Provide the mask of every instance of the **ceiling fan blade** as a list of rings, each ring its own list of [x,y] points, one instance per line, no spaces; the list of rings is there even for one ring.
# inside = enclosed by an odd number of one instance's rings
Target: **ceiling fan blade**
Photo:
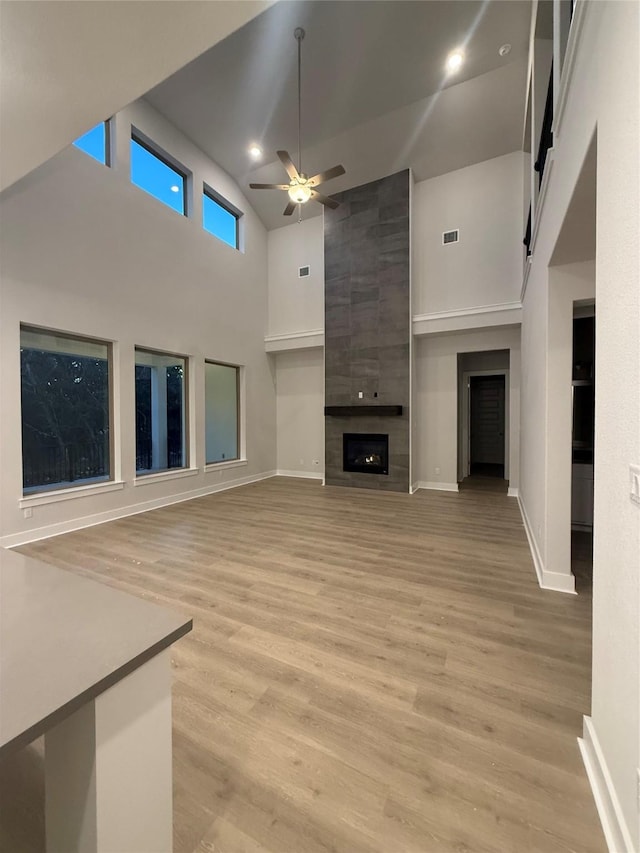
[[[335,209],[339,206],[339,202],[326,196],[325,196],[314,190],[312,190],[311,195],[313,199],[330,208],[331,209]]]
[[[288,152],[283,150],[280,150],[276,152],[285,169],[291,180],[298,180],[299,174]]]
[[[289,190],[290,185],[286,184],[274,184],[254,183],[250,183],[249,187],[253,189],[268,189]]]
[[[284,210],[283,215],[288,216],[292,214],[296,207],[296,203],[289,201],[289,202]]]
[[[346,173],[345,168],[340,164],[329,169],[310,178],[309,183],[315,186],[339,176],[340,176]]]

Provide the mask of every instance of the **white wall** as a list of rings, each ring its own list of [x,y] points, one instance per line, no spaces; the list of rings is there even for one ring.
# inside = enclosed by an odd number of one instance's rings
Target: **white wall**
[[[571,592],[575,587],[571,570],[571,499],[572,477],[572,420],[573,332],[574,302],[595,297],[595,261],[549,267],[548,335],[549,357],[547,368],[548,439],[546,464],[547,468],[546,525],[547,534],[543,568],[545,585]]]
[[[640,513],[629,497],[629,463],[640,463],[640,312],[638,220],[640,180],[638,142],[640,135],[638,81],[640,9],[636,2],[578,3],[575,14],[585,16],[576,53],[566,58],[563,72],[573,69],[563,113],[556,121],[552,165],[524,299],[522,341],[522,457],[520,494],[541,554],[550,540],[545,497],[553,487],[547,456],[552,437],[547,431],[548,412],[546,390],[549,355],[549,263],[585,157],[597,127],[596,372],[596,400],[592,724],[602,757],[597,776],[607,794],[618,802],[618,831],[626,836],[617,849],[637,849],[640,843],[637,803],[637,769],[640,765]]]
[[[324,330],[324,244],[323,215],[271,231],[268,235],[268,335],[282,335],[308,331]],[[298,267],[310,265],[310,277],[298,278]]]
[[[413,203],[414,218],[412,232],[415,243],[413,274],[413,300],[414,314],[419,315],[491,305],[519,302],[522,274],[522,218],[523,198],[522,173],[525,154],[516,152],[415,184]],[[460,229],[460,242],[442,246],[442,232],[456,228]]]
[[[119,114],[116,122],[117,166],[110,170],[71,146],[4,193],[0,203],[2,251],[0,373],[3,403],[0,417],[1,531],[4,545],[64,529],[89,517],[93,520],[218,487],[223,482],[257,475],[275,469],[276,458],[274,378],[265,352],[267,239],[265,230],[234,181],[143,101]],[[121,489],[33,507],[33,518],[25,518],[19,504],[22,492],[21,453],[19,327],[21,322],[114,341],[115,417],[116,454],[121,461],[115,474],[125,483]],[[135,480],[135,423],[133,370],[135,345],[189,356],[191,471],[188,478]],[[246,466],[205,472],[204,358],[246,366]],[[183,218],[129,182],[129,121],[192,170],[196,201],[193,218]],[[199,204],[202,180],[212,186],[243,212],[245,252],[236,251],[202,230]]]
[[[324,475],[324,352],[321,347],[307,350],[282,353],[275,356],[277,397],[277,467],[279,472],[293,472],[318,476]]]
[[[522,253],[523,165],[528,155],[516,152],[412,185],[412,276],[413,314],[418,315],[519,303],[522,278]],[[268,335],[290,335],[324,329],[324,288],[323,217],[315,218],[271,231],[268,236],[269,271],[268,276]],[[460,227],[460,243],[448,246],[442,246],[442,231]],[[311,277],[298,279],[298,266],[311,264]]]
[[[470,332],[419,337],[415,340],[416,360],[416,409],[413,414],[417,422],[414,452],[417,481],[438,488],[456,488],[458,475],[458,354],[500,349],[510,349],[509,396],[509,466],[510,488],[517,489],[519,484],[520,374],[520,330],[511,326]]]

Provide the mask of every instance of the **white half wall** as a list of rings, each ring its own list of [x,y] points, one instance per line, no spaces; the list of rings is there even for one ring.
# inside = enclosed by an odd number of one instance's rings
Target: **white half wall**
[[[413,449],[418,481],[430,484],[431,489],[439,484],[456,484],[458,480],[458,354],[494,350],[509,350],[509,484],[511,489],[517,489],[519,484],[520,426],[520,327],[498,327],[479,331],[419,337],[414,340],[416,356],[416,404],[414,412],[416,423],[416,441]]]
[[[235,182],[143,101],[116,116],[117,167],[109,169],[71,146],[3,193],[0,200],[2,265],[1,272],[0,378],[2,386],[0,461],[0,533],[5,543],[67,529],[85,519],[106,519],[219,488],[224,483],[276,470],[276,415],[274,377],[264,347],[267,287],[267,239],[265,230]],[[73,498],[34,505],[28,519],[19,504],[22,494],[20,390],[20,322],[113,341],[114,423],[118,488],[74,493]],[[188,356],[189,400],[190,470],[136,479],[135,447],[134,350],[135,345]],[[246,462],[238,472],[234,462],[205,472],[204,359],[241,365],[245,367]],[[130,122],[192,171],[195,200],[192,218],[183,217],[130,183],[128,155]],[[199,191],[204,180],[243,212],[244,251],[235,250],[202,229]]]
[[[315,476],[324,475],[324,349],[318,348],[309,350],[281,353],[274,356],[276,372],[277,424],[277,470],[281,473]]]

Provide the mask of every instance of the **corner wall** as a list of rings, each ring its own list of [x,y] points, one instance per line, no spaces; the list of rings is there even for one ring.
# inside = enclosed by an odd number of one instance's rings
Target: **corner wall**
[[[640,250],[638,231],[640,172],[640,97],[638,76],[640,9],[636,2],[580,2],[576,4],[572,26],[581,26],[578,45],[569,46],[564,69],[571,77],[556,114],[547,193],[543,204],[523,306],[522,463],[520,493],[539,549],[543,554],[550,537],[546,498],[551,489],[546,378],[551,365],[549,317],[549,264],[586,155],[597,127],[596,306],[597,311],[593,605],[593,654],[591,719],[585,729],[585,744],[594,744],[589,772],[611,851],[637,850],[640,845],[637,771],[640,761],[640,510],[630,499],[629,464],[640,462]]]
[[[219,489],[223,484],[254,479],[275,469],[276,455],[274,378],[263,346],[266,317],[266,231],[235,183],[144,101],[117,115],[115,133],[119,156],[116,168],[108,169],[72,146],[3,193],[0,202],[2,253],[0,375],[2,390],[0,466],[2,473],[0,504],[2,544],[9,545]],[[20,322],[114,341],[114,416],[118,488],[33,507],[33,517],[25,518],[19,504],[22,492],[20,394]],[[134,346],[138,345],[189,356],[191,469],[167,478],[137,478],[135,472]],[[205,468],[204,358],[245,366],[245,396],[246,462]],[[194,172],[195,217],[184,218],[130,183],[128,160],[129,121]],[[245,252],[236,251],[203,230],[199,205],[203,180],[243,211]]]

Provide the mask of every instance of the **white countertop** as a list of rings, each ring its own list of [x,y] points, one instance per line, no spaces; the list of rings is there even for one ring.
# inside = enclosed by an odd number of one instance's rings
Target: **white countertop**
[[[29,742],[127,675],[192,629],[192,620],[161,607],[6,549],[0,549],[0,755]]]

